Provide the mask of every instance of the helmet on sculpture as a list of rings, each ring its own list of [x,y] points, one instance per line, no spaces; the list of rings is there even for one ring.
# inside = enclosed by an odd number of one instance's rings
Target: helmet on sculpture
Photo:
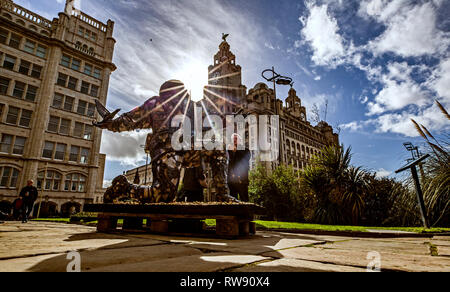
[[[184,110],[186,102],[189,100],[189,96],[187,90],[182,82],[178,80],[169,80],[162,85],[160,89],[160,95],[159,99],[163,107],[167,114],[169,114],[175,109],[173,108],[177,107]]]

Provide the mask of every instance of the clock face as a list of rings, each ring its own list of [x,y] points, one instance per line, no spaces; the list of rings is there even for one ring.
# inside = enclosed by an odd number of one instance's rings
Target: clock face
[[[218,72],[216,72],[212,74],[210,80],[211,78],[210,83],[210,84],[215,85],[217,85],[219,83],[219,79],[216,78],[220,77],[220,73]]]

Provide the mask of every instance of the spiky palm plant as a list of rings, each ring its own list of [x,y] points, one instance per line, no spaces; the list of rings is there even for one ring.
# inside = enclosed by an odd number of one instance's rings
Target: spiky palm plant
[[[322,154],[317,156],[313,157],[311,165],[306,168],[302,175],[301,180],[302,185],[313,194],[316,200],[317,204],[315,215],[315,222],[330,224],[349,223],[357,224],[363,210],[363,195],[365,187],[364,176],[364,171],[360,168],[355,168],[350,166],[351,158],[351,147],[346,149],[342,146],[333,145],[322,150]]]
[[[424,174],[426,176],[422,178],[422,187],[424,195],[425,204],[427,209],[430,222],[432,226],[438,226],[436,225],[447,226],[450,224],[450,166],[449,139],[448,135],[444,135],[443,141],[432,135],[430,131],[424,126],[412,120],[413,124],[420,135],[426,141],[429,146],[431,158],[426,163],[424,167]],[[437,101],[436,102],[437,105],[447,119],[450,120],[450,116],[444,106]]]

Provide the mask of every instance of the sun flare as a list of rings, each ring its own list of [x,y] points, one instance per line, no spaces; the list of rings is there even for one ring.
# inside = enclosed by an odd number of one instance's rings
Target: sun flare
[[[208,83],[208,65],[206,62],[204,63],[199,60],[193,60],[185,64],[180,71],[176,74],[176,78],[184,83],[188,91],[191,95],[191,99],[196,102],[203,98],[204,88]]]

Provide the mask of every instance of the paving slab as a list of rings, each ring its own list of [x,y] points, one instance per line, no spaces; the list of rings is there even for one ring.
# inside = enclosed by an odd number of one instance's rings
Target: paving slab
[[[38,264],[46,261],[52,258],[63,256],[67,254],[51,254],[49,255],[35,256],[19,258],[12,259],[6,260],[0,260],[0,272],[26,272],[30,270],[34,266]]]
[[[156,245],[141,247],[114,248],[84,251],[80,253],[80,263],[81,271],[102,271],[111,270],[111,267],[115,267],[114,269],[120,271],[127,271],[127,267],[140,267],[134,271],[146,271],[151,270],[156,271],[152,262],[162,262],[167,261],[173,258],[181,258],[195,255],[200,256],[204,254],[200,251],[189,247],[172,244]],[[66,259],[66,254],[60,256],[51,258],[40,263],[28,269],[28,271],[39,272],[62,272],[66,271],[67,264],[71,261]],[[125,267],[123,270],[119,267]]]
[[[450,257],[450,246],[437,246],[438,255],[441,256],[445,256]]]
[[[287,258],[286,258],[276,260],[247,266],[233,270],[231,272],[366,272],[366,269],[362,268],[340,265],[322,263],[318,262]]]
[[[355,239],[354,240],[328,243],[323,246],[323,248],[331,249],[352,250],[363,251],[368,252],[375,251],[380,253],[383,252],[397,254],[430,255],[430,251],[429,246],[426,242],[422,241],[418,242],[390,241],[383,241],[382,239],[377,241],[373,240]]]
[[[147,239],[147,240],[132,238],[128,238],[124,236],[118,235],[99,234],[95,232],[95,228],[75,225],[62,224],[40,225],[36,224],[27,224],[12,228],[14,226],[1,226],[0,233],[0,259],[50,254],[61,253],[66,253],[70,251],[77,250],[101,248],[107,248],[110,246],[119,247],[150,245],[163,243],[160,241]]]
[[[124,271],[129,272],[216,272],[240,267],[244,265],[266,260],[266,257],[252,255],[238,254],[231,255],[227,253],[207,253],[209,254],[186,256],[180,257],[135,263],[131,263],[107,266],[90,270],[93,272],[120,272]]]
[[[368,252],[356,249],[351,250],[347,249],[331,249],[320,247],[301,247],[274,252],[264,253],[263,256],[280,258],[288,258],[306,260],[332,264],[365,268],[372,261],[368,259]],[[408,254],[399,254],[380,252],[381,269],[400,271],[423,272],[450,272],[450,258]]]
[[[431,242],[433,244],[439,246],[445,246],[450,247],[450,241],[442,240],[436,240],[432,239]]]
[[[263,231],[252,237],[235,240],[227,240],[215,238],[179,237],[136,233],[132,234],[107,234],[97,233],[95,227],[59,223],[37,222],[22,224],[15,222],[9,222],[0,225],[0,271],[65,271],[70,260],[66,259],[67,252],[75,250],[81,252],[81,271],[132,271],[207,272],[230,271],[364,271],[368,263],[367,256],[369,251],[380,252],[382,269],[401,271],[450,271],[449,241],[447,236],[428,238],[392,238],[386,239],[350,237]],[[437,246],[438,256],[431,256],[430,244]]]

